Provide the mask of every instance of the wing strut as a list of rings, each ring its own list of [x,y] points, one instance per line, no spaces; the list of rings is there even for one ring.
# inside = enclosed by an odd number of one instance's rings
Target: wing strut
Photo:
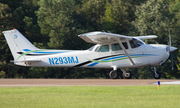
[[[132,59],[129,55],[128,53],[122,44],[122,41],[121,43],[120,38],[117,38],[117,39],[119,43],[119,44],[124,51],[127,56],[132,64],[133,65],[135,65],[134,61]]]

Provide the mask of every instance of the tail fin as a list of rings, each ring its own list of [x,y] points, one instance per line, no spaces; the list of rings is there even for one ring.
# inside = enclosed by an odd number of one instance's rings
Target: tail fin
[[[27,58],[24,53],[28,51],[37,50],[39,49],[37,48],[28,40],[17,30],[16,29],[12,29],[14,30],[3,31],[3,33],[6,39],[10,49],[15,61],[19,61],[26,60]]]

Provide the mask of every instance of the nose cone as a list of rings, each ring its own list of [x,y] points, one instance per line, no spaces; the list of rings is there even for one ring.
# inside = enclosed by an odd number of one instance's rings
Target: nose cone
[[[170,52],[172,52],[176,50],[178,48],[174,47],[170,47]]]

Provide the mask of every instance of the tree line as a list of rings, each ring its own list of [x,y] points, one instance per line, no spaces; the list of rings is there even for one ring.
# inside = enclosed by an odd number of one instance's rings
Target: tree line
[[[169,44],[169,38],[168,36],[170,31],[172,42],[172,46],[179,48],[180,40],[179,32],[180,26],[180,0],[0,0],[0,78],[109,78],[109,73],[112,69],[96,69],[74,68],[59,68],[37,67],[25,67],[17,66],[10,62],[13,58],[9,49],[6,41],[1,31],[10,30],[13,28],[17,29],[33,43],[36,47],[44,49],[59,49],[78,50],[87,49],[93,45],[85,42],[76,35],[80,34],[95,31],[104,31],[119,34],[130,36],[147,35],[156,35],[159,37],[157,39],[149,40],[144,41],[149,44],[152,43]],[[173,56],[174,62],[174,70],[171,70],[171,63],[169,58],[162,66],[157,67],[157,71],[161,72],[162,78],[180,78],[180,54],[179,49],[174,52]],[[131,78],[143,78],[141,79],[149,78],[153,78],[152,73],[149,66],[144,68],[132,69],[128,69],[132,71],[133,77]]]

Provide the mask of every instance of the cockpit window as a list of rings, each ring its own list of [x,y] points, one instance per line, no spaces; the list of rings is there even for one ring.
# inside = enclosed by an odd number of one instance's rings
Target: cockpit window
[[[109,45],[103,45],[99,47],[97,47],[95,51],[98,52],[108,52],[109,50]]]
[[[131,48],[136,48],[144,44],[144,43],[138,40],[133,38],[133,39],[129,41],[131,46]]]
[[[122,49],[119,44],[120,43],[115,43],[117,44],[113,44],[111,45],[112,51],[122,50]]]
[[[92,51],[94,49],[95,45],[90,48],[87,50]]]
[[[100,46],[96,47],[95,51],[97,52],[98,51]]]

